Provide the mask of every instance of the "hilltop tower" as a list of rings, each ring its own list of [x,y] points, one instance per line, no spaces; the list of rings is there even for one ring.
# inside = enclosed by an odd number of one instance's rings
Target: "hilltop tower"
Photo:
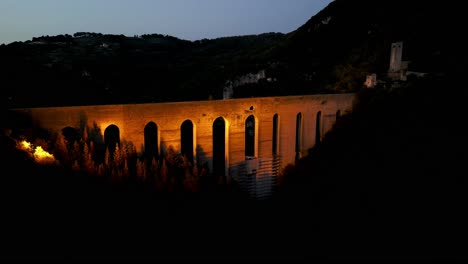
[[[403,42],[394,42],[396,43],[392,43],[391,50],[390,63],[389,72],[399,72],[401,69],[402,62],[402,58]]]
[[[406,75],[408,68],[409,61],[402,61],[403,49],[403,42],[394,42],[391,46],[390,64],[388,73],[388,77],[393,80],[395,81],[399,80],[403,81],[406,80]]]

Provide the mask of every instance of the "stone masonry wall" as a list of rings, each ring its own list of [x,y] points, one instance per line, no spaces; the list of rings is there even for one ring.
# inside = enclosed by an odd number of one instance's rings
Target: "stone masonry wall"
[[[191,120],[194,126],[194,155],[202,162],[207,161],[211,170],[212,164],[213,143],[212,139],[213,123],[216,118],[223,117],[226,123],[226,174],[230,167],[245,160],[244,148],[245,140],[245,122],[248,116],[254,115],[256,120],[256,156],[260,158],[270,158],[272,153],[273,117],[277,113],[279,117],[279,153],[282,158],[282,167],[294,162],[295,156],[296,118],[298,113],[302,113],[302,155],[306,154],[308,149],[315,145],[316,123],[317,112],[321,112],[320,130],[322,136],[331,128],[336,119],[336,114],[338,110],[343,114],[351,109],[356,94],[327,94],[325,95],[315,95],[251,98],[222,100],[160,103],[116,105],[83,106],[17,109],[13,109],[28,115],[41,127],[53,132],[58,132],[67,127],[79,128],[81,122],[85,122],[90,128],[95,124],[100,128],[102,136],[107,127],[112,124],[118,126],[121,140],[131,141],[136,147],[138,152],[142,152],[144,148],[144,128],[151,121],[157,124],[159,134],[160,146],[167,147],[171,146],[176,150],[180,150],[181,124],[186,120]]]

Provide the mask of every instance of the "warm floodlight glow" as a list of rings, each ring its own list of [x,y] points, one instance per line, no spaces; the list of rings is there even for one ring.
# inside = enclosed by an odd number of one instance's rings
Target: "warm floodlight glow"
[[[35,147],[29,142],[25,140],[23,140],[18,144],[18,148],[31,154],[34,158],[35,162],[42,164],[51,164],[55,162],[56,161],[54,156],[50,153],[46,151],[40,146]]]
[[[53,155],[46,151],[40,146],[39,146],[35,148],[34,155],[35,160],[39,163],[54,163],[55,161],[55,159]]]
[[[20,145],[20,149],[27,151],[32,152],[32,148],[31,143],[28,142],[24,140],[22,141],[21,141],[19,145]]]

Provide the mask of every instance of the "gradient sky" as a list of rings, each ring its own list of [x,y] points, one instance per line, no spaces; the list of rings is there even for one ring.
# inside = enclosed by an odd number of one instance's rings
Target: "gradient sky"
[[[73,34],[77,32],[93,32],[107,34],[123,34],[129,36],[154,33],[165,34],[188,40],[194,40],[227,36],[257,34],[269,32],[278,32],[287,33],[296,29],[329,4],[333,0],[0,0],[0,43],[9,43],[15,41],[23,41],[44,35]]]

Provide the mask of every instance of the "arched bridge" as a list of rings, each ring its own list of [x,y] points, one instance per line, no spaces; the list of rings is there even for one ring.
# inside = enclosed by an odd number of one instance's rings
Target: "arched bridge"
[[[290,96],[183,102],[113,105],[81,106],[13,109],[27,115],[39,126],[53,132],[59,132],[66,128],[77,128],[84,123],[90,127],[97,126],[102,132],[102,137],[109,143],[124,139],[131,142],[137,147],[137,151],[159,155],[164,148],[170,147],[184,154],[195,162],[206,162],[212,172],[236,178],[236,165],[245,164],[246,160],[259,160],[281,157],[281,168],[291,163],[306,153],[308,149],[314,146],[332,126],[339,115],[351,109],[356,94],[327,94],[317,95]]]

